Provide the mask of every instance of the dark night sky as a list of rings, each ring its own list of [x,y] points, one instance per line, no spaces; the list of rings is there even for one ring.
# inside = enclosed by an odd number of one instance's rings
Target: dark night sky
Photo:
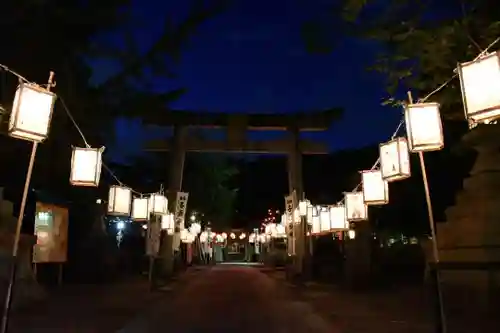
[[[175,68],[178,78],[164,82],[158,80],[155,84],[155,89],[187,87],[189,92],[171,107],[181,109],[197,109],[232,112],[292,112],[302,110],[341,107],[345,108],[344,118],[332,126],[328,133],[311,135],[326,140],[333,150],[359,147],[384,141],[391,135],[400,118],[398,110],[380,106],[384,94],[382,78],[373,73],[367,73],[365,69],[373,59],[377,47],[355,40],[343,40],[334,53],[329,55],[312,55],[307,53],[301,39],[300,29],[302,23],[322,10],[321,1],[287,0],[237,0],[229,10],[206,23],[192,39],[189,46],[184,52],[180,65]],[[176,3],[151,0],[134,0],[134,14],[143,22],[135,31],[142,47],[147,47],[161,32],[162,20],[166,12],[174,13],[180,20],[187,9]],[[146,130],[139,122],[120,120],[116,125],[118,141],[127,140],[126,150],[116,151],[117,156],[138,153],[145,139],[160,135],[160,131]],[[95,61],[94,66],[101,73],[93,79],[98,82],[115,68],[116,64]]]

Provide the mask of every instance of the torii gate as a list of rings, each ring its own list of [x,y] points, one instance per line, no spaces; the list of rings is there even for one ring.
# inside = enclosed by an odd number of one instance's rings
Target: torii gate
[[[147,143],[146,151],[153,152],[171,152],[171,166],[168,181],[168,191],[171,195],[168,204],[175,208],[175,193],[182,190],[183,171],[186,152],[219,152],[261,154],[285,154],[288,158],[288,170],[289,192],[296,191],[298,199],[302,197],[303,192],[302,169],[302,154],[328,154],[327,144],[300,138],[300,132],[327,131],[334,119],[338,119],[341,113],[341,109],[327,109],[329,110],[284,114],[240,114],[181,111],[170,111],[142,116],[144,123],[173,128],[173,135],[166,140],[157,140]],[[164,269],[170,272],[173,266],[173,251],[180,248],[180,240],[178,227],[174,236],[167,236],[161,249]],[[227,134],[225,140],[216,140],[187,135],[190,128],[225,129]],[[284,138],[275,140],[255,141],[249,140],[247,136],[248,131],[281,131],[285,132]],[[297,238],[297,256],[303,258],[305,251],[304,241],[305,236]]]

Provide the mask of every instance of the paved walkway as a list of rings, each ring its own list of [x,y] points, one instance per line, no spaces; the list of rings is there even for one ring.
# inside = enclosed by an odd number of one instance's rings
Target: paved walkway
[[[316,332],[335,333],[340,331],[336,330],[315,313],[313,309],[305,302],[290,300],[276,281],[264,274],[257,268],[244,265],[217,265],[193,279],[156,306],[154,311],[137,319],[118,333],[174,332],[179,333],[200,332],[209,333],[236,332],[241,333],[250,332],[297,333]]]
[[[114,332],[122,327],[139,313],[156,302],[163,299],[164,295],[154,292],[150,292],[146,278],[137,278],[137,279],[113,285],[83,285],[65,286],[53,291],[47,300],[34,304],[26,309],[17,311],[12,313],[8,332],[33,333],[105,333]],[[196,271],[192,270],[180,275],[172,284],[181,284],[185,279],[189,279]]]
[[[355,292],[344,290],[335,286],[316,283],[309,283],[304,287],[296,287],[286,281],[284,272],[265,268],[261,270],[283,285],[288,287],[298,298],[311,305],[314,309],[343,333],[432,333],[436,331],[434,321],[430,296],[422,287],[409,287],[390,290]],[[447,319],[448,333],[493,332],[500,332],[500,321],[488,317],[483,313],[479,313],[472,308],[455,314],[451,310],[451,306],[455,304],[453,300],[453,295],[447,294],[445,298],[445,310],[447,310]]]

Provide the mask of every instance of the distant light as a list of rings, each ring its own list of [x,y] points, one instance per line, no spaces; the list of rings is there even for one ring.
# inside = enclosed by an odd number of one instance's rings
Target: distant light
[[[123,230],[125,227],[125,223],[121,221],[119,222],[117,222],[116,226],[118,230]]]
[[[101,204],[102,202],[102,200],[101,199],[97,199],[96,202],[97,204]]]
[[[147,230],[148,227],[147,224],[143,224],[142,227],[144,230]]]

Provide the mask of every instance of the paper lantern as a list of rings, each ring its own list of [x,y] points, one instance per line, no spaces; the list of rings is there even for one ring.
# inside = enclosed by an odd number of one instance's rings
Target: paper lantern
[[[162,218],[161,222],[161,226],[163,230],[166,230],[168,236],[169,235],[173,235],[175,230],[174,215],[170,213],[166,214],[163,214],[161,218]]]
[[[320,210],[319,216],[320,224],[320,228],[321,232],[328,232],[330,229],[330,213],[328,207],[322,207]]]
[[[163,215],[167,213],[168,211],[168,201],[166,197],[165,196],[158,193],[155,193],[150,196],[149,206],[150,212],[154,214]]]
[[[108,199],[108,207],[107,214],[112,215],[129,216],[131,212],[132,192],[131,188],[120,186],[114,186],[114,185],[110,187]]]
[[[144,221],[149,219],[149,199],[147,198],[134,198],[132,202],[132,219],[136,221]]]
[[[407,140],[401,137],[389,141],[385,143],[380,144],[379,148],[380,156],[380,162],[383,179],[389,182],[405,179],[411,176],[410,164]]]
[[[256,238],[256,235],[253,233],[249,235],[249,243],[254,243]]]
[[[364,202],[363,196],[363,192],[350,192],[345,194],[346,219],[349,221],[362,221],[368,219],[368,211],[367,206]]]
[[[313,234],[317,234],[321,233],[321,222],[319,216],[314,216],[312,217],[311,228],[311,233]]]
[[[9,121],[8,130],[9,135],[16,138],[37,142],[41,142],[47,138],[50,126],[56,95],[48,91],[41,87],[31,84],[21,83],[17,88],[13,104],[12,111]]]
[[[383,205],[388,203],[389,201],[388,183],[382,177],[382,170],[368,170],[361,172],[362,177],[363,195],[364,203],[367,205]]]
[[[307,200],[301,200],[300,202],[299,200],[299,205],[298,207],[299,211],[299,215],[302,216],[306,216],[307,214],[307,209],[310,204],[311,203]]]
[[[500,117],[500,52],[496,52],[487,54],[479,59],[465,63],[459,64],[458,68],[465,114],[465,117],[473,122],[479,122],[495,120]]]
[[[426,151],[432,151],[441,150],[444,146],[444,142],[442,125],[438,103],[420,103],[416,104],[410,104],[405,107],[405,123],[409,147],[409,151],[413,152]]]
[[[330,209],[330,227],[331,231],[341,231],[348,230],[349,228],[349,224],[346,218],[346,209],[344,205],[339,205],[335,206],[331,206]]]
[[[104,150],[104,147],[100,148],[83,148],[73,147],[71,163],[70,184],[77,186],[86,186],[97,187],[99,184],[102,166],[102,154]]]

